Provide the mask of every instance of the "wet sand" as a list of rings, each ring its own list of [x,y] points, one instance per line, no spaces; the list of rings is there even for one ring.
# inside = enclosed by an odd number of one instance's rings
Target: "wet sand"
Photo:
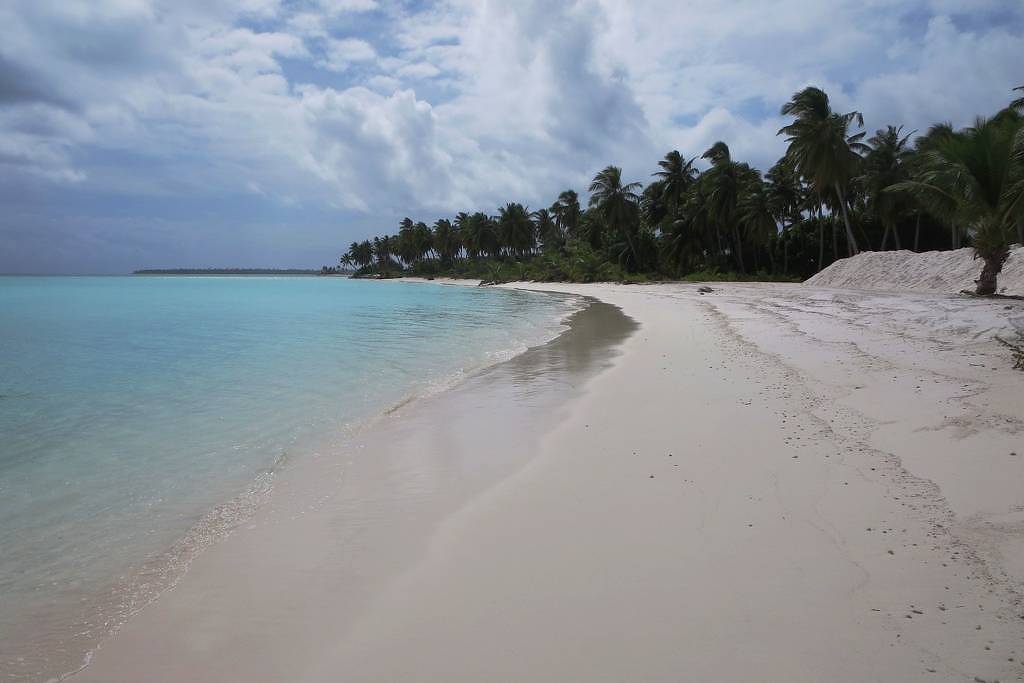
[[[348,441],[324,445],[320,453],[292,462],[277,475],[271,500],[249,523],[199,556],[179,584],[138,614],[99,648],[90,664],[71,681],[292,681],[322,654],[346,638],[354,621],[427,551],[430,538],[441,521],[530,460],[543,433],[557,423],[588,380],[612,362],[618,346],[637,326],[614,306],[594,301],[570,319],[570,328],[554,340],[494,366],[441,393],[397,406]]]
[[[1012,370],[1008,352],[992,338],[1024,322],[1022,302],[766,285],[718,285],[705,297],[692,285],[512,285],[585,294],[617,306],[640,327],[630,335],[627,321],[602,342],[518,371],[509,363],[496,375],[401,410],[379,425],[344,458],[311,459],[292,473],[257,520],[201,556],[184,580],[107,642],[77,681],[467,681],[740,681],[1010,681],[1024,677],[1024,374]]]

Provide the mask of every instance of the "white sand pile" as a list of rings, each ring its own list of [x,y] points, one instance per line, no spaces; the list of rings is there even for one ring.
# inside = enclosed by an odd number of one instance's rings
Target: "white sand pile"
[[[805,284],[827,287],[884,290],[916,290],[955,293],[965,290],[973,291],[982,268],[982,261],[975,258],[972,248],[918,253],[906,250],[879,252],[864,252],[856,256],[839,260],[807,280]],[[998,290],[1000,294],[1024,295],[1024,248],[1017,247],[1011,254],[998,277]]]

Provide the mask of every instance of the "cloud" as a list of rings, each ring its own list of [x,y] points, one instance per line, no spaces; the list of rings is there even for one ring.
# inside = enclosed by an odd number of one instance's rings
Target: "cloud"
[[[324,58],[318,64],[328,70],[341,72],[346,70],[356,63],[371,61],[377,59],[377,52],[371,44],[364,40],[354,38],[340,39],[327,39]]]
[[[698,0],[648,0],[627,4],[605,0],[441,0],[427,4],[388,0],[102,0],[78,4],[59,0],[10,0],[0,5],[0,194],[9,210],[0,219],[0,271],[24,261],[28,242],[75,244],[71,230],[53,227],[63,221],[103,235],[88,244],[103,268],[161,248],[184,259],[202,251],[176,245],[175,231],[190,220],[210,228],[189,232],[189,244],[206,236],[223,263],[235,262],[229,245],[251,239],[240,215],[276,216],[277,223],[260,222],[258,243],[270,259],[300,253],[298,243],[323,243],[330,223],[344,224],[337,243],[386,228],[407,213],[429,219],[463,209],[493,210],[503,200],[546,206],[566,186],[584,190],[589,177],[608,163],[621,165],[629,179],[647,180],[658,158],[672,148],[696,157],[719,138],[728,142],[735,156],[765,168],[781,153],[779,106],[797,89],[813,82],[827,89],[837,108],[863,110],[870,130],[892,123],[918,129],[946,118],[960,126],[1007,103],[1024,59],[1024,6],[993,0],[826,0],[820,3]],[[151,242],[128,234],[148,230]],[[306,228],[294,217],[313,214]],[[135,250],[114,247],[119,238]]]

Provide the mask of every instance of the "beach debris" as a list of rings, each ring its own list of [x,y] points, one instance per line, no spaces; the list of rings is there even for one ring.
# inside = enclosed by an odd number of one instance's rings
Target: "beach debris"
[[[702,286],[698,288],[698,291],[701,295],[711,293],[714,291],[712,287],[706,286]]]
[[[998,336],[993,337],[1001,344],[1009,349],[1010,349],[1014,363],[1013,369],[1024,370],[1024,345],[1007,341]]]

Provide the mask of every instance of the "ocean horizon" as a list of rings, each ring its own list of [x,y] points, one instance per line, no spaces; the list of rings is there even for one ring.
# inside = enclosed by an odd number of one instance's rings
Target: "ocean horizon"
[[[294,276],[205,276],[6,276],[0,279],[0,459],[0,601],[0,661],[8,662],[14,679],[63,674],[85,645],[96,642],[177,579],[197,552],[244,519],[270,494],[275,474],[292,459],[329,453],[362,426],[395,405],[448,388],[471,374],[558,336],[580,299],[509,290]]]

